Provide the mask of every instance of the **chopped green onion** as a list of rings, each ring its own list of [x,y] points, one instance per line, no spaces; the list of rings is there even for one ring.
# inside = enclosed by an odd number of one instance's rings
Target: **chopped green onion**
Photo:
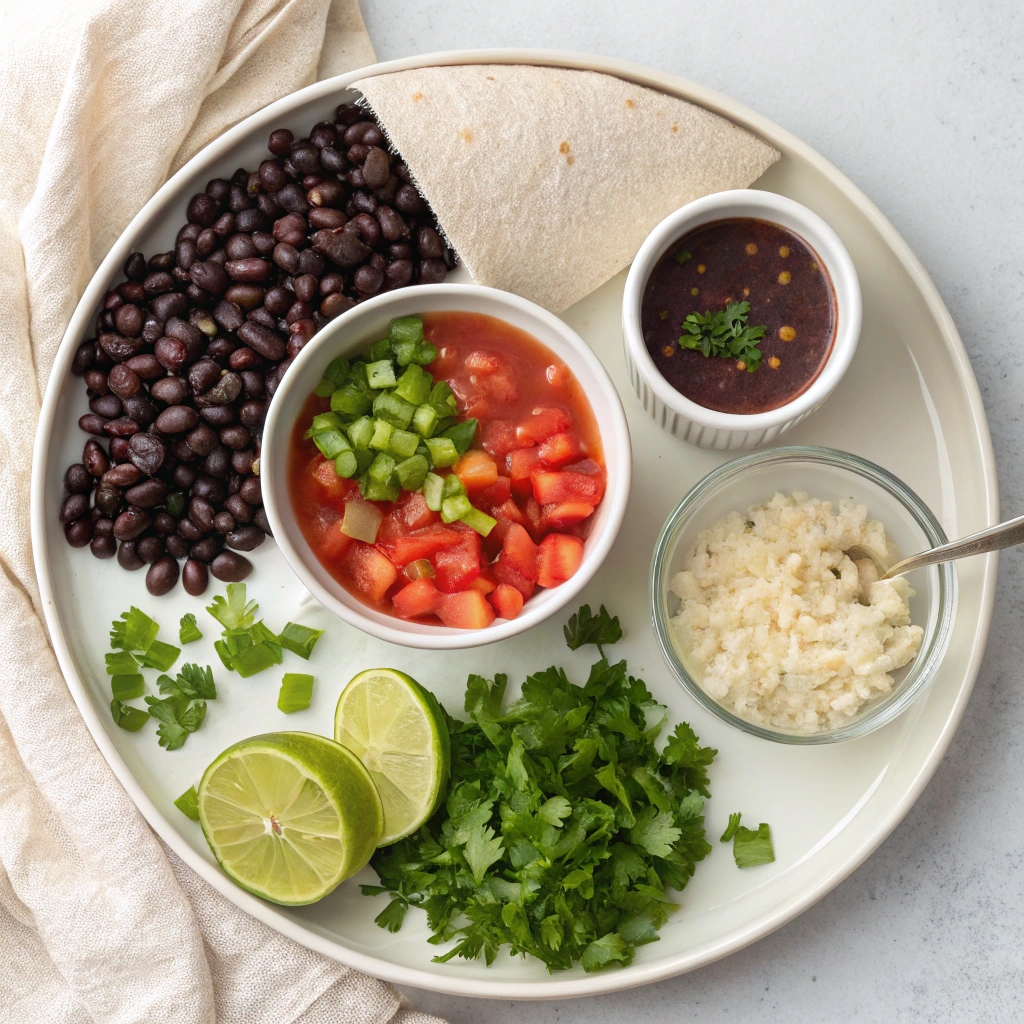
[[[398,459],[406,459],[416,454],[420,439],[417,434],[396,428],[393,433],[387,450]]]
[[[138,663],[133,655],[127,651],[117,651],[105,655],[106,672],[112,676],[135,674],[138,670]]]
[[[474,507],[461,516],[461,521],[486,538],[497,523],[495,519],[478,509]]]
[[[415,491],[423,486],[429,470],[429,462],[423,455],[414,454],[398,464],[396,470],[399,482],[402,488],[409,491]]]
[[[412,426],[419,435],[425,438],[432,436],[439,420],[438,414],[435,408],[427,403],[418,406],[413,415]]]
[[[476,434],[478,421],[472,418],[458,423],[443,431],[442,436],[452,440],[460,456],[466,452],[471,446]]]
[[[125,701],[142,696],[144,692],[144,678],[141,673],[123,674],[111,676],[111,688],[113,698],[119,701]]]
[[[314,417],[306,436],[312,437],[323,432],[334,429],[344,429],[344,424],[340,416],[336,412],[320,413]]]
[[[279,637],[281,646],[304,659],[308,660],[317,642],[323,634],[324,630],[318,630],[296,623],[288,622]]]
[[[367,471],[370,479],[380,483],[387,483],[395,472],[396,467],[396,463],[394,458],[384,452],[380,452],[375,458]]]
[[[350,383],[331,394],[331,408],[334,412],[348,416],[361,416],[370,410],[372,403],[372,396],[367,392]]]
[[[155,639],[146,652],[136,656],[141,666],[166,671],[171,667],[181,653],[180,648]]]
[[[121,728],[132,732],[137,731],[145,725],[150,716],[148,712],[126,705],[116,698],[111,701],[111,712],[114,722]]]
[[[369,443],[369,447],[375,449],[383,451],[389,447],[394,429],[392,425],[383,419],[377,419],[373,421],[374,430]]]
[[[453,473],[444,478],[442,497],[448,498],[466,494],[466,489],[459,477]]]
[[[335,459],[340,453],[351,449],[351,445],[347,437],[339,429],[331,429],[318,434],[313,437],[314,443],[326,459]]]
[[[427,438],[425,442],[430,454],[432,463],[435,468],[441,468],[453,465],[458,461],[459,455],[458,449],[452,439],[445,437]]]
[[[121,614],[120,621],[116,620],[112,623],[110,634],[110,646],[114,649],[133,651],[146,651],[156,638],[159,628],[156,622],[136,607],[132,606],[129,611]]]
[[[364,450],[369,448],[374,429],[374,420],[368,416],[363,416],[350,423],[346,429],[353,447],[358,450]]]
[[[194,821],[199,821],[198,800],[196,787],[193,785],[186,791],[173,801],[175,806],[188,818]]]
[[[358,474],[358,461],[355,451],[349,450],[340,453],[336,458],[334,462],[335,473],[342,478],[350,478]]]
[[[282,662],[281,647],[264,641],[254,644],[235,655],[232,660],[232,669],[244,678],[255,674]]]
[[[434,382],[431,375],[413,362],[406,369],[398,381],[394,394],[417,407],[426,402]]]
[[[369,501],[396,501],[400,493],[400,486],[396,476],[389,481],[384,483],[368,478],[364,494]]]
[[[242,583],[229,583],[226,588],[226,596],[216,595],[213,599],[211,605],[206,607],[207,612],[226,630],[246,629],[253,624],[258,605],[256,601],[246,601],[246,585]]]
[[[458,495],[453,497],[447,498],[442,502],[441,513],[442,522],[451,523],[457,520],[461,520],[473,507],[468,497],[464,495]]]
[[[423,494],[428,508],[435,512],[439,512],[442,506],[443,496],[444,478],[434,473],[427,473],[423,485]]]
[[[410,342],[416,345],[423,341],[424,337],[423,323],[421,318],[417,316],[410,316],[406,317],[395,318],[390,321],[388,328],[388,338],[391,343],[400,342]]]
[[[390,359],[380,359],[367,364],[367,379],[371,388],[377,389],[394,387],[397,383],[393,364]]]
[[[408,429],[415,411],[415,406],[399,397],[392,392],[383,392],[376,397],[373,402],[373,413],[375,417],[386,420],[395,427],[403,430]]]
[[[187,613],[180,619],[179,632],[179,642],[183,645],[193,642],[202,638],[203,634],[198,627],[196,618],[193,613]]]
[[[286,673],[283,677],[277,704],[279,710],[287,714],[306,709],[310,707],[314,679],[312,675],[300,673]]]
[[[375,542],[378,530],[383,517],[381,510],[369,502],[356,500],[346,502],[344,515],[340,528],[342,533],[354,539],[371,544]]]

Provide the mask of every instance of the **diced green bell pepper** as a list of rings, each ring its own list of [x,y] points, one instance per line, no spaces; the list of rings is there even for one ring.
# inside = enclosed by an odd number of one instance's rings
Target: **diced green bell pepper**
[[[365,499],[373,501],[396,501],[400,494],[400,486],[396,476],[385,484],[368,478],[364,494]]]
[[[413,362],[406,369],[398,380],[394,393],[401,398],[417,406],[427,401],[434,382],[431,375]]]
[[[409,491],[414,491],[425,485],[425,480],[428,474],[429,466],[427,459],[420,455],[414,455],[397,464],[396,471],[401,487]]]
[[[420,438],[416,433],[395,429],[392,434],[388,451],[398,459],[406,459],[416,454]]]
[[[314,417],[309,430],[307,436],[312,437],[319,433],[332,429],[343,429],[344,425],[340,416],[336,412],[320,413]]]
[[[384,392],[377,395],[373,403],[373,413],[375,417],[385,420],[395,427],[404,430],[408,429],[415,411],[415,406],[391,392]]]
[[[454,472],[443,478],[443,488],[442,497],[445,499],[452,497],[466,494],[466,490],[460,479]]]
[[[458,495],[453,497],[447,498],[442,502],[441,511],[441,518],[444,523],[451,523],[457,520],[461,520],[466,514],[472,510],[472,505],[468,497],[464,495]]]
[[[326,459],[334,459],[343,451],[349,450],[351,446],[346,436],[339,429],[332,429],[317,434],[313,438],[315,444]]]
[[[442,507],[444,479],[438,475],[433,473],[427,473],[423,483],[423,494],[428,508],[438,513]]]
[[[435,468],[441,468],[453,465],[458,461],[459,453],[454,442],[450,438],[444,437],[437,437],[424,440],[430,453],[432,464]]]
[[[340,453],[335,460],[335,470],[338,476],[344,478],[350,478],[356,475],[358,468],[358,460],[355,452],[351,450],[347,450]]]
[[[439,418],[437,411],[428,402],[418,406],[413,415],[412,426],[420,436],[426,438],[432,436],[436,428]]]
[[[347,432],[354,448],[358,450],[364,450],[368,448],[374,432],[374,420],[368,416],[363,416],[348,425]]]
[[[382,419],[377,419],[373,421],[373,432],[369,444],[370,448],[383,451],[389,447],[394,430],[391,424]]]
[[[375,458],[367,471],[370,480],[383,484],[389,482],[394,474],[396,469],[396,462],[391,456],[381,451]]]
[[[461,516],[461,521],[470,527],[484,537],[487,537],[498,521],[475,507],[473,507]]]
[[[369,386],[375,389],[394,387],[397,383],[393,364],[390,359],[381,359],[367,364],[366,372]]]
[[[332,382],[336,385],[340,386],[345,383],[349,375],[349,362],[347,358],[339,356],[332,360],[326,368],[323,374],[323,378]]]
[[[368,392],[361,389],[354,384],[350,383],[333,392],[331,396],[331,408],[334,412],[351,417],[362,416],[370,410],[372,403],[372,397]]]

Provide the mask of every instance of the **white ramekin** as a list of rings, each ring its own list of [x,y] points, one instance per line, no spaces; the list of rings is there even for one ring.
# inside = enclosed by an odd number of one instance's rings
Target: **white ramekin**
[[[481,646],[522,633],[553,615],[570,603],[593,577],[610,550],[622,522],[630,490],[631,450],[625,415],[616,390],[602,364],[587,345],[569,326],[541,307],[512,293],[474,285],[446,283],[408,287],[378,295],[340,315],[315,335],[294,360],[272,400],[264,428],[261,462],[263,497],[275,540],[290,567],[310,592],[333,614],[371,635],[388,642],[416,648],[450,650]],[[487,314],[504,320],[534,336],[570,368],[590,403],[601,437],[607,476],[606,495],[594,515],[594,527],[586,540],[583,561],[573,577],[558,587],[537,590],[514,621],[500,620],[480,630],[467,630],[400,619],[363,603],[338,583],[319,562],[306,541],[296,519],[287,488],[287,464],[292,429],[302,407],[333,357],[354,355],[386,334],[388,322],[393,317],[452,310]]]
[[[813,412],[831,394],[852,361],[861,330],[862,308],[860,285],[852,260],[837,234],[821,217],[799,203],[775,193],[752,189],[724,191],[693,201],[666,217],[649,235],[638,252],[627,277],[622,306],[625,357],[630,380],[646,411],[668,432],[698,446],[717,449],[743,449],[769,442]],[[779,408],[756,414],[731,414],[708,409],[682,396],[661,375],[647,351],[641,328],[641,306],[645,286],[656,264],[691,230],[706,223],[745,216],[776,223],[800,236],[813,250],[831,280],[836,302],[836,333],[832,350],[821,373],[803,393]]]

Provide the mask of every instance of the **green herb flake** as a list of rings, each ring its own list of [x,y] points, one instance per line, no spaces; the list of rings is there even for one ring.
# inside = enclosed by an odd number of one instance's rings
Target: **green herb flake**
[[[203,634],[198,627],[196,618],[193,613],[186,613],[180,621],[179,630],[179,642],[183,645],[196,641],[202,638]]]
[[[127,651],[116,651],[105,655],[106,672],[111,676],[128,675],[136,674],[138,670],[138,663],[133,655]]]
[[[173,696],[161,699],[147,695],[145,700],[149,710],[149,714],[160,723],[157,732],[159,744],[170,752],[183,746],[189,734],[193,733],[201,726],[206,714],[207,706],[205,701]]]
[[[246,585],[242,583],[229,583],[226,589],[226,597],[219,595],[215,596],[212,603],[206,609],[226,630],[243,629],[253,625],[258,605],[255,601],[246,602]]]
[[[155,621],[133,605],[128,612],[122,613],[118,620],[112,622],[110,634],[110,645],[113,649],[134,652],[146,652],[156,639],[159,627]]]
[[[143,674],[137,672],[130,674],[119,674],[111,677],[111,689],[113,698],[118,701],[125,701],[137,698],[143,695],[145,687]]]
[[[377,852],[372,861],[381,885],[363,886],[365,895],[391,894],[392,899],[376,918],[378,925],[397,932],[410,904],[425,909],[434,944],[452,943],[434,962],[446,962],[456,957],[492,963],[502,946],[514,954],[531,954],[555,972],[580,964],[587,972],[630,963],[637,945],[654,940],[675,906],[666,891],[684,889],[698,862],[710,852],[702,819],[707,769],[716,752],[701,746],[689,726],[679,725],[661,754],[654,743],[666,715],[642,681],[629,675],[624,661],[612,665],[602,656],[582,686],[570,682],[564,670],[554,666],[526,677],[519,699],[506,703],[507,677],[468,677],[465,700],[468,723],[446,716],[452,748],[450,789],[444,807],[415,834]],[[596,615],[582,607],[565,632],[570,647],[615,643],[621,636],[620,624],[603,609]]]
[[[137,731],[145,725],[150,716],[146,711],[123,704],[121,700],[114,698],[111,703],[111,712],[113,720],[120,728],[133,732]]]
[[[199,821],[198,799],[196,787],[193,785],[176,799],[174,801],[174,805],[189,819],[195,821]]]
[[[308,660],[317,642],[323,634],[324,630],[318,630],[299,624],[288,622],[278,638],[281,646],[304,659]]]
[[[180,648],[155,639],[147,650],[137,656],[139,663],[144,667],[156,669],[160,671],[166,671],[174,664],[181,652]]]
[[[729,302],[723,310],[689,313],[683,324],[684,333],[678,340],[682,348],[701,352],[706,357],[718,357],[744,362],[747,372],[754,372],[760,367],[762,356],[759,345],[767,330],[764,325],[748,326],[749,302]]]
[[[733,837],[733,855],[737,867],[742,869],[774,862],[775,856],[771,836],[770,826],[766,823],[760,823],[756,831],[738,824]]]
[[[287,714],[310,708],[314,679],[312,675],[300,673],[286,673],[283,677],[277,704],[279,710]]]
[[[693,258],[692,254],[688,251],[680,247],[673,255],[673,258],[677,263],[681,265]]]
[[[726,843],[733,839],[740,824],[741,816],[740,811],[730,814],[727,827],[720,838],[720,842]]]

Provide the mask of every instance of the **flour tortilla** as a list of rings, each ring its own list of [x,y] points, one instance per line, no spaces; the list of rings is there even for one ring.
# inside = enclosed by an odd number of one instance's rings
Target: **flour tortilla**
[[[579,300],[630,263],[647,234],[663,217],[688,202],[711,193],[750,185],[781,156],[774,148],[723,118],[688,102],[597,72],[518,65],[468,65],[414,69],[365,79],[356,83],[436,213],[444,233],[477,283],[513,291],[558,313]]]

